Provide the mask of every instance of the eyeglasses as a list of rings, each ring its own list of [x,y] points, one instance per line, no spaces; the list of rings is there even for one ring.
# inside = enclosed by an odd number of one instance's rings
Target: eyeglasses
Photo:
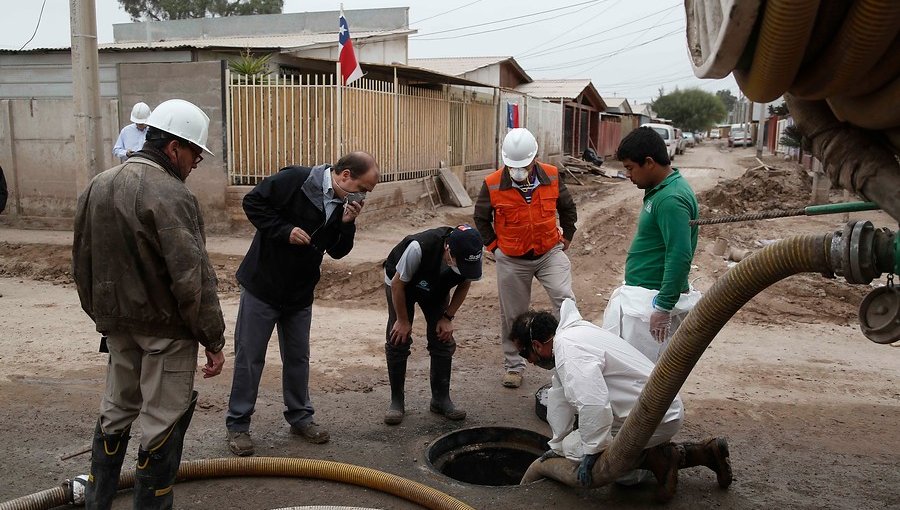
[[[190,142],[187,146],[191,152],[193,156],[193,160],[192,165],[195,166],[204,160],[202,153],[204,151],[199,147],[198,147],[191,143]]]

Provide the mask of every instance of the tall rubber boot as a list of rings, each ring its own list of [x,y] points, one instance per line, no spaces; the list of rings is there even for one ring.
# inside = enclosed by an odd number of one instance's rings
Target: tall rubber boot
[[[677,488],[678,478],[678,470],[681,464],[681,450],[672,443],[664,443],[644,451],[644,458],[638,467],[652,472],[658,483],[655,499],[661,503],[669,502],[674,496]]]
[[[130,426],[118,434],[103,434],[99,418],[93,436],[90,472],[85,492],[85,505],[88,510],[106,510],[111,508],[112,502],[118,490],[120,473],[130,438]]]
[[[401,423],[405,414],[405,379],[407,367],[407,357],[402,357],[392,358],[387,354],[387,363],[388,373],[391,391],[391,402],[389,408],[384,416],[384,423],[390,425],[396,425]]]
[[[450,398],[449,394],[452,363],[452,358],[448,357],[439,357],[431,356],[430,375],[430,381],[432,396],[430,407],[431,412],[442,415],[451,420],[461,420],[466,418],[466,411],[455,407]]]
[[[682,456],[680,468],[686,468],[698,466],[705,466],[716,473],[718,485],[722,488],[729,487],[733,479],[732,469],[730,463],[728,443],[725,437],[717,437],[708,439],[701,443],[681,443],[676,446],[682,451]]]
[[[191,402],[187,410],[172,427],[169,434],[165,437],[161,443],[146,450],[139,448],[133,493],[134,497],[133,508],[144,510],[167,510],[173,508],[174,497],[173,489],[181,459],[184,438],[197,402],[198,393],[194,390]]]

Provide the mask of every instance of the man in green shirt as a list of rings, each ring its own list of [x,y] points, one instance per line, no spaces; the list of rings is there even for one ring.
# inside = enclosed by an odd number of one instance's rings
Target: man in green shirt
[[[642,127],[633,131],[623,139],[617,150],[617,157],[624,164],[628,178],[639,188],[645,190],[637,231],[627,254],[624,284],[614,291],[604,314],[603,327],[625,339],[655,363],[680,323],[700,298],[700,293],[690,287],[688,277],[698,238],[698,227],[689,225],[689,220],[698,218],[698,205],[694,192],[679,172],[671,166],[664,141],[653,129]]]

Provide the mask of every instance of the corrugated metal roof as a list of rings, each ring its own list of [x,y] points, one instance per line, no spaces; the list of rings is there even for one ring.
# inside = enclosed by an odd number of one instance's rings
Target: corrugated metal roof
[[[606,104],[608,109],[616,109],[620,113],[632,113],[632,110],[627,98],[608,96],[603,95],[603,99]]]
[[[558,80],[536,80],[530,83],[519,85],[516,90],[536,97],[549,98],[574,99],[583,92],[585,88],[591,86],[591,79],[573,79],[569,80],[562,79]]]
[[[98,49],[117,49],[121,50],[138,49],[167,49],[188,47],[193,48],[269,48],[292,49],[330,43],[337,44],[337,32],[332,33],[296,34],[237,37],[215,37],[192,39],[179,39],[155,41],[106,43],[98,45]],[[354,40],[410,34],[416,30],[402,29],[389,31],[363,32],[352,35]]]
[[[485,67],[503,62],[513,58],[509,56],[490,56],[486,57],[458,57],[428,58],[408,59],[408,65],[433,70],[448,75],[458,76]]]
[[[190,39],[178,39],[154,41],[102,43],[98,45],[98,50],[141,50],[145,49],[222,48],[248,48],[297,49],[305,47],[332,43],[337,45],[338,35],[336,31],[332,33],[318,33],[233,37],[213,37]],[[408,35],[417,31],[409,29],[398,29],[396,30],[355,33],[351,39],[355,40],[388,37],[398,35]],[[51,51],[65,51],[71,48],[70,47],[34,48],[20,51],[0,49],[0,53],[21,53]]]

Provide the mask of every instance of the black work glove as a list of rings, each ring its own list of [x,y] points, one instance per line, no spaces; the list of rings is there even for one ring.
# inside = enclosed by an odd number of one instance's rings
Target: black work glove
[[[554,458],[558,458],[563,457],[557,453],[553,450],[552,449],[547,451],[538,458],[539,462],[543,462],[549,459]]]
[[[577,471],[577,478],[582,486],[587,487],[592,484],[592,470],[596,462],[600,456],[600,452],[595,454],[587,454],[583,456]]]

